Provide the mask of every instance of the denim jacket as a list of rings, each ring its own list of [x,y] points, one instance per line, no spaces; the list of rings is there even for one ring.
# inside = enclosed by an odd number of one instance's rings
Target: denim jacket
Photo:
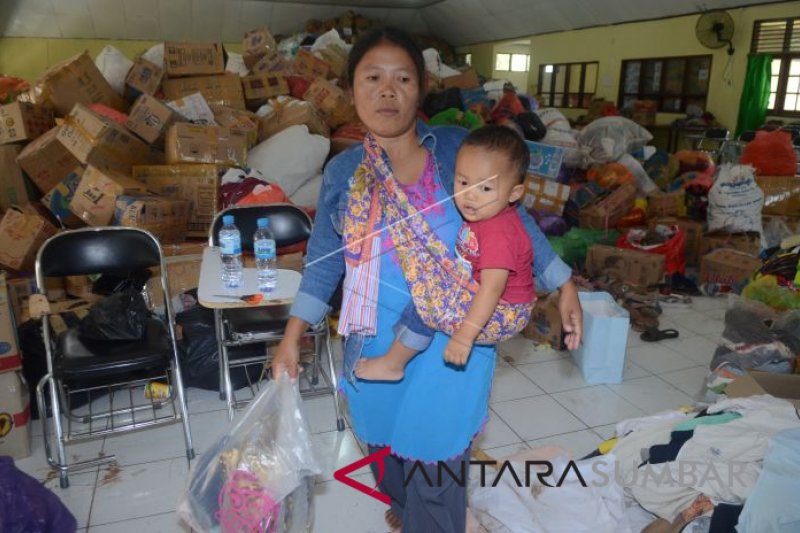
[[[336,156],[326,165],[313,230],[309,241],[305,267],[300,287],[289,314],[300,318],[311,324],[318,324],[331,309],[328,303],[344,274],[345,270],[341,229],[347,203],[349,189],[353,174],[362,160],[363,148],[361,143],[350,147]],[[454,188],[454,169],[457,150],[467,133],[463,128],[449,126],[429,127],[418,120],[417,131],[420,144],[424,145],[434,156],[441,185],[452,195]],[[537,283],[543,290],[555,290],[566,282],[571,277],[571,270],[554,252],[533,218],[520,205],[519,212],[524,225],[531,238],[534,252],[533,270]]]

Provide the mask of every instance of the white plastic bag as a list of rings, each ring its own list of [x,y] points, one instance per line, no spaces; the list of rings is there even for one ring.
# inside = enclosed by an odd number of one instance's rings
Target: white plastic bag
[[[278,132],[254,147],[248,152],[247,166],[253,169],[261,171],[268,181],[278,185],[290,197],[304,185],[320,173],[330,150],[330,140],[323,136],[310,134],[306,125],[295,125]]]
[[[744,232],[751,231],[762,232],[762,220],[761,215],[764,199],[764,194],[755,181],[753,167],[746,165],[735,165],[725,164],[720,166],[716,180],[709,192],[708,219],[708,230],[712,231],[721,229],[729,232]]]
[[[317,38],[311,47],[311,52],[319,52],[332,45],[340,47],[344,51],[349,53],[352,46],[344,41],[340,36],[338,30],[332,29]]]
[[[164,43],[160,43],[153,46],[149,49],[143,54],[142,53],[142,58],[154,64],[160,68],[164,69],[164,57],[165,53],[164,48]]]
[[[94,62],[103,76],[117,94],[121,96],[124,94],[125,84],[125,80],[129,71],[133,65],[133,61],[129,59],[118,49],[112,46],[108,45],[101,50]]]
[[[423,55],[425,63],[426,69],[429,72],[440,78],[445,78],[461,74],[461,72],[448,66],[441,61],[439,51],[433,48],[428,48],[423,51]]]
[[[177,100],[165,103],[166,105],[178,113],[188,121],[197,124],[216,125],[214,114],[207,102],[201,93],[197,92],[186,96]]]
[[[618,163],[623,164],[633,175],[636,179],[636,184],[639,191],[648,194],[657,190],[657,186],[649,176],[641,164],[631,155],[626,153],[622,155],[618,161]]]
[[[651,133],[636,123],[624,117],[603,117],[592,122],[583,129],[578,136],[578,140],[581,145],[590,149],[590,156],[595,163],[606,163],[616,161],[625,153],[631,153],[643,147],[654,138]]]
[[[242,54],[232,52],[228,52],[228,58],[227,63],[225,68],[226,72],[229,72],[240,75],[241,77],[249,75],[249,70],[245,64],[243,58]]]
[[[312,519],[313,476],[322,472],[313,454],[310,432],[302,412],[298,386],[285,375],[279,379],[267,382],[240,418],[234,421],[225,435],[216,442],[193,466],[187,490],[178,506],[178,516],[196,531],[204,533],[215,531],[226,533],[249,531],[265,531],[277,533],[309,531]]]

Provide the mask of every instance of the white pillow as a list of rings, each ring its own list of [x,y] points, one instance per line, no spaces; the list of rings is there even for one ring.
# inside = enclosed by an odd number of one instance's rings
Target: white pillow
[[[312,207],[318,204],[319,197],[323,180],[323,175],[319,174],[300,187],[295,193],[290,196],[290,200],[296,205],[306,207]]]
[[[310,134],[306,125],[295,125],[282,130],[254,147],[248,153],[247,166],[255,170],[261,171],[268,182],[278,184],[283,190],[290,197],[304,185],[320,173],[330,150],[330,141],[326,137]]]

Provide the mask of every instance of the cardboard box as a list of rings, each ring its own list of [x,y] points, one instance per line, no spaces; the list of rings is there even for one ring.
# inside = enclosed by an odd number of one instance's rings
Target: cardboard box
[[[647,195],[647,211],[648,217],[677,217],[686,215],[685,196],[684,189],[677,191],[665,193],[663,192],[654,192]]]
[[[252,69],[261,59],[271,52],[277,51],[277,44],[274,38],[266,26],[262,26],[253,30],[248,31],[244,34],[242,46],[242,53],[244,62],[248,69]]]
[[[145,184],[128,176],[111,171],[100,169],[89,165],[84,172],[79,184],[69,205],[70,210],[90,226],[106,226],[110,224],[114,216],[117,197],[124,194],[139,193],[146,193],[147,189]]]
[[[202,260],[202,255],[181,255],[166,258],[167,270],[167,275],[169,283],[170,297],[175,297],[198,287]],[[151,309],[163,308],[164,302],[160,279],[160,269],[151,269],[155,272],[147,282],[144,290]]]
[[[800,176],[757,176],[755,180],[764,193],[764,203],[761,214],[768,215],[788,216],[795,217],[800,216]]]
[[[0,455],[9,456],[16,460],[28,457],[31,453],[31,435],[30,426],[31,422],[30,395],[27,384],[22,376],[21,372],[7,372],[0,374]]]
[[[16,102],[0,106],[0,144],[34,140],[55,126],[52,110],[26,102]]]
[[[606,229],[615,227],[618,221],[633,209],[637,191],[637,187],[633,184],[628,183],[622,185],[613,191],[608,195],[600,198],[585,208],[580,210],[579,219],[579,226],[582,228],[593,229]]]
[[[245,136],[240,133],[221,127],[215,126],[197,125],[186,123],[174,123],[168,130],[165,144],[166,160],[168,164],[186,163],[203,163],[242,167],[246,166],[247,154],[247,141]]]
[[[50,237],[56,233],[56,228],[47,220],[27,205],[22,211],[13,208],[6,211],[0,223],[0,265],[19,271],[29,271],[33,269],[36,255],[40,246]]]
[[[155,95],[161,86],[162,81],[164,74],[164,70],[160,67],[152,63],[141,57],[134,60],[134,64],[128,73],[125,80],[126,88],[126,96],[132,100],[137,98],[143,94],[150,95]]]
[[[701,237],[698,253],[700,258],[717,249],[732,249],[749,255],[755,257],[760,253],[761,245],[761,235],[757,232],[728,233],[720,230],[706,233]]]
[[[21,354],[18,348],[18,344],[16,330],[8,295],[6,279],[6,273],[0,270],[0,376],[8,372],[22,368]],[[2,408],[3,403],[0,403],[0,411]]]
[[[589,276],[594,277],[607,276],[612,279],[623,281],[632,285],[646,287],[657,284],[662,282],[664,275],[664,264],[665,260],[663,255],[652,254],[635,250],[623,249],[605,245],[593,245],[588,250],[586,260],[586,270]]]
[[[748,254],[731,249],[718,249],[701,257],[700,262],[700,283],[711,283],[732,286],[749,277],[762,266],[761,260]]]
[[[128,174],[133,164],[149,163],[152,157],[150,147],[123,126],[93,112],[81,104],[77,104],[65,121],[64,125],[59,130],[57,138],[81,163]]]
[[[53,188],[42,198],[41,202],[53,215],[57,219],[66,227],[71,228],[76,228],[84,225],[81,219],[69,209],[69,205],[73,198],[77,190],[84,171],[83,167],[78,167],[60,183]]]
[[[524,337],[542,343],[548,343],[556,350],[563,350],[562,335],[562,321],[558,305],[559,293],[557,291],[545,297],[540,297],[532,311],[530,321],[522,333]]]
[[[213,112],[216,123],[221,126],[242,134],[246,136],[248,147],[249,148],[258,143],[259,116],[249,111],[236,109],[224,106],[210,106]]]
[[[244,89],[244,96],[248,109],[256,109],[268,102],[268,99],[283,95],[289,95],[289,86],[285,76],[279,73],[265,73],[242,77],[241,82]]]
[[[677,225],[685,232],[686,236],[684,244],[684,250],[687,266],[697,266],[699,263],[699,249],[705,226],[704,223],[693,219],[672,217],[659,217],[648,220],[648,224],[651,229],[659,224],[668,225]]]
[[[473,89],[481,85],[476,72],[474,68],[470,68],[458,75],[442,78],[441,82],[444,89],[456,87],[460,89]]]
[[[85,303],[91,304],[102,300],[104,296],[92,292],[93,286],[93,281],[92,277],[84,275],[70,276],[64,278],[64,282],[66,293],[71,296],[80,299]],[[54,331],[66,330],[66,326],[62,320],[51,320],[50,324]],[[78,308],[82,308],[87,312],[89,305],[79,305]],[[51,304],[51,311],[55,313],[60,311],[56,311]]]
[[[658,103],[657,101],[649,100],[638,100],[633,102],[633,106],[631,120],[643,126],[650,126],[655,125]]]
[[[319,51],[320,56],[330,65],[329,77],[334,78],[341,79],[345,77],[346,73],[348,57],[348,52],[339,46],[334,44],[331,44]]]
[[[122,112],[127,111],[127,106],[124,100],[113,89],[103,76],[87,52],[85,51],[51,67],[46,71],[37,83],[41,89],[46,100],[52,104],[57,116],[65,116],[70,113],[77,103],[88,105],[95,103],[100,103]]]
[[[7,280],[8,299],[15,319],[15,323],[20,325],[29,319],[28,306],[28,301],[30,296],[37,293],[37,286],[34,276]],[[67,297],[62,277],[58,278],[49,277],[45,279],[45,293],[48,301],[62,300]]]
[[[259,130],[259,141],[262,141],[291,126],[303,124],[307,126],[310,133],[330,137],[330,128],[311,102],[292,100],[285,104],[281,104],[276,100],[271,100],[273,112],[260,119]]]
[[[220,173],[223,169],[215,165],[201,164],[187,164],[184,165],[134,166],[132,176],[143,181],[149,190],[162,196],[187,200],[190,205],[190,210],[187,237],[207,238],[209,228],[219,208]]]
[[[746,373],[728,384],[724,393],[730,398],[739,398],[766,394],[789,401],[798,409],[800,409],[800,374],[779,374],[748,369]]]
[[[5,146],[0,146],[0,211],[4,211],[14,205],[22,206],[34,199],[28,187],[24,176],[17,159],[22,147],[15,145],[9,145]]]
[[[222,43],[216,42],[173,42],[167,41],[164,46],[164,56],[165,70],[168,77],[196,76],[221,74],[225,73],[224,54]]]
[[[278,50],[273,50],[268,52],[250,68],[252,74],[277,73],[284,73],[290,70],[289,65],[283,55]]]
[[[530,159],[527,173],[549,178],[553,180],[557,179],[561,168],[564,154],[564,148],[526,140],[525,143],[528,149]]]
[[[202,76],[183,78],[168,79],[163,82],[163,87],[165,98],[172,101],[197,93],[201,93],[209,105],[222,105],[245,110],[245,97],[242,87],[242,79],[236,74],[228,73],[223,75],[213,76]]]
[[[189,202],[181,199],[168,198],[151,195],[123,195],[117,196],[114,218],[115,225],[139,228],[153,233],[161,243],[173,243],[185,241],[188,226]]]
[[[525,190],[522,200],[523,205],[528,209],[560,215],[562,215],[567,201],[570,194],[570,187],[566,185],[547,179],[529,174],[524,183]]]
[[[329,76],[331,69],[330,64],[326,61],[317,57],[311,52],[301,47],[296,56],[292,65],[292,70],[296,75],[312,78],[320,78],[325,79]]]
[[[345,92],[340,88],[331,82],[317,77],[312,83],[304,94],[302,99],[313,104],[315,108],[319,111],[331,128],[335,128],[353,120],[355,113],[353,106]]]
[[[149,144],[153,144],[164,139],[167,129],[174,121],[178,119],[178,115],[169,107],[157,99],[147,94],[142,94],[136,101],[132,107],[128,116],[125,126]]]
[[[79,166],[80,162],[64,144],[58,138],[63,126],[57,126],[27,145],[19,154],[17,161],[21,167],[40,191],[47,192],[57,185]]]

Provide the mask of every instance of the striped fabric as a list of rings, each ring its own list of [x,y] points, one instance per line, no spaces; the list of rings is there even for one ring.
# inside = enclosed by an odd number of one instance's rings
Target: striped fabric
[[[346,262],[346,271],[343,292],[342,310],[339,318],[338,333],[344,336],[354,333],[364,335],[375,335],[377,322],[377,301],[379,282],[380,256],[380,236],[372,236],[369,246],[362,248],[362,254],[367,255],[364,259],[356,263]],[[368,235],[365,239],[371,239]]]

